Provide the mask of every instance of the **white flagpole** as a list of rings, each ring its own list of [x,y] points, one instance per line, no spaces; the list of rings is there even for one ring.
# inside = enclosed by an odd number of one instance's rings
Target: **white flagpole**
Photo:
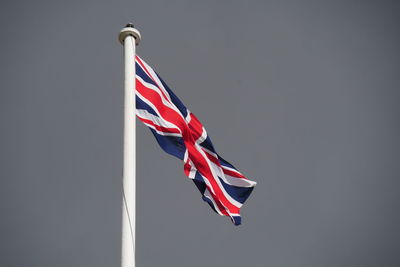
[[[135,29],[132,24],[128,24],[125,28],[122,29],[119,35],[119,40],[124,47],[125,74],[124,91],[124,116],[123,171],[123,189],[122,228],[121,267],[135,267],[135,253],[136,249],[135,244],[136,235],[135,231],[136,225],[136,114],[135,92],[136,88],[135,54],[136,46],[139,42],[141,38],[139,31]]]

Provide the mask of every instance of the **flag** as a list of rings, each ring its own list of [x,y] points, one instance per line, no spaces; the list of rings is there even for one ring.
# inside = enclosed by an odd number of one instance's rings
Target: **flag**
[[[195,115],[191,113],[154,70],[138,56],[136,56],[136,115],[152,132],[161,147],[166,152],[184,161],[184,174],[193,181],[201,193],[204,201],[208,203],[215,212],[223,216],[229,216],[235,225],[241,224],[240,209],[253,190],[256,182],[249,180],[232,165],[221,157],[215,150],[210,138],[202,124]]]

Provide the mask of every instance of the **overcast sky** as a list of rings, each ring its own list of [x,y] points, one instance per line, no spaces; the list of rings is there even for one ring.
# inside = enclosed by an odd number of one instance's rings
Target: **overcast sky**
[[[41,1],[3,1],[0,10],[0,267],[56,267],[120,266],[123,75],[123,49],[117,40],[118,32],[128,22],[133,22],[143,35],[137,53],[152,65],[187,106],[203,122],[219,153],[258,185],[242,209],[243,224],[237,228],[226,218],[213,213],[190,180],[186,178],[180,161],[164,153],[144,125],[138,124],[137,143],[138,189],[137,202],[137,266],[315,267],[400,267],[400,191],[400,153],[399,4],[395,1],[232,1]]]

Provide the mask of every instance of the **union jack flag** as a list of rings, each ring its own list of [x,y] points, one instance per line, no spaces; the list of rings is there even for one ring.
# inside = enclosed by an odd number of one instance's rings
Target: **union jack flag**
[[[146,63],[140,57],[136,56],[136,116],[151,130],[162,149],[166,152],[184,161],[184,174],[193,181],[202,195],[202,199],[210,205],[214,211],[222,216],[229,216],[234,224],[238,226],[241,222],[240,209],[252,191],[257,182],[249,180],[232,165],[217,154],[209,136],[201,123],[194,114],[190,112],[174,93],[170,89],[156,72]]]

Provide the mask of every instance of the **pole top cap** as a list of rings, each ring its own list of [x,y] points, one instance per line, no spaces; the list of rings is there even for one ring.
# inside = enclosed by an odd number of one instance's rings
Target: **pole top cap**
[[[124,44],[124,41],[127,36],[133,36],[135,39],[135,44],[138,45],[141,39],[141,35],[139,31],[133,27],[135,26],[131,23],[128,23],[120,32],[118,38],[121,44]]]

